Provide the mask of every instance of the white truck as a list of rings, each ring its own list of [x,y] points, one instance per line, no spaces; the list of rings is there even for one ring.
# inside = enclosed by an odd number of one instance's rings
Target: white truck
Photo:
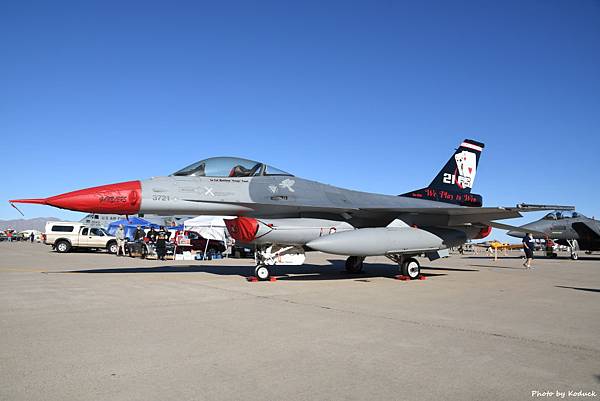
[[[117,245],[116,238],[107,233],[103,228],[89,226],[80,222],[60,222],[52,221],[46,223],[45,230],[42,237],[45,244],[50,245],[59,253],[65,253],[70,251],[75,248],[105,249],[110,253],[117,253]]]

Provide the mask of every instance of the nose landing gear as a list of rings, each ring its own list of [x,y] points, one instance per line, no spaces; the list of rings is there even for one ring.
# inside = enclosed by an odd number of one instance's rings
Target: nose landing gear
[[[271,275],[271,270],[269,266],[263,265],[257,265],[255,268],[255,277],[262,281],[265,281],[269,279]]]
[[[305,256],[304,249],[300,247],[275,244],[269,244],[257,248],[255,254],[255,260],[256,264],[254,274],[257,279],[261,281],[265,281],[270,279],[274,271],[276,265],[291,265],[298,266],[303,264],[305,260]]]

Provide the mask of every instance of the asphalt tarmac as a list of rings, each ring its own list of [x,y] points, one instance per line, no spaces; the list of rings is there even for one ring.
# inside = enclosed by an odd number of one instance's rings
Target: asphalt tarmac
[[[456,256],[432,262],[422,260],[426,280],[405,282],[394,279],[396,267],[384,257],[367,259],[364,275],[345,274],[341,257],[317,253],[308,255],[306,266],[280,269],[277,282],[249,283],[244,278],[252,272],[252,260],[189,261],[145,261],[100,253],[56,254],[43,244],[0,243],[0,400],[500,400],[519,400],[561,398],[559,392],[579,391],[600,393],[600,258],[582,256],[578,262],[567,258],[534,260],[535,271],[524,271],[519,251],[497,261],[485,256]],[[546,397],[536,396],[535,391],[554,393]]]

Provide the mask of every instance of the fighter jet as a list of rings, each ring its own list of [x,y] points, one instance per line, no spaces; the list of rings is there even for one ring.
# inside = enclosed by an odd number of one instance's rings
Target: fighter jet
[[[548,214],[541,219],[524,225],[508,232],[507,234],[514,237],[524,237],[526,233],[532,233],[534,238],[543,239],[550,239],[561,245],[568,246],[570,249],[572,259],[578,259],[578,250],[585,250],[589,254],[593,251],[600,251],[600,221],[585,216],[576,212],[553,212]]]
[[[132,181],[89,188],[41,199],[18,199],[9,202],[43,204],[71,210],[96,213],[179,215],[225,215],[238,217],[227,221],[228,232],[239,242],[255,244],[256,248],[255,275],[262,280],[268,279],[276,265],[303,265],[306,251],[312,250],[347,256],[346,269],[350,272],[360,272],[366,256],[384,255],[399,264],[401,274],[416,280],[420,274],[420,265],[415,256],[426,256],[431,260],[448,255],[450,247],[461,245],[469,239],[485,238],[490,232],[495,220],[521,217],[520,211],[548,210],[547,208],[495,207],[482,207],[482,196],[470,193],[475,181],[478,162],[485,144],[470,139],[464,140],[429,186],[397,196],[354,191],[300,178],[264,163],[240,158],[224,157],[209,158],[192,164],[170,175],[139,181]],[[398,180],[398,173],[391,173],[390,179]],[[384,172],[372,171],[381,176]]]

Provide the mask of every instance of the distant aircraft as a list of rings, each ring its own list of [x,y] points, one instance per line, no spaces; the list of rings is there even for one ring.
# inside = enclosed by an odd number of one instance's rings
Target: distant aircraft
[[[578,250],[583,250],[589,253],[600,250],[600,222],[576,212],[554,212],[548,214],[541,219],[524,225],[509,231],[507,234],[514,237],[524,237],[526,233],[530,232],[536,238],[553,240],[558,244],[570,247],[571,258],[575,260],[578,259]]]
[[[474,243],[473,245],[475,246],[489,248],[493,249],[506,250],[522,249],[523,247],[522,242],[521,244],[517,244],[503,243],[499,241],[495,240],[491,240],[493,241],[487,241],[480,243]]]
[[[262,280],[269,279],[274,265],[303,264],[306,249],[348,256],[345,268],[350,272],[360,272],[366,256],[384,255],[399,264],[401,274],[414,279],[420,276],[420,264],[414,257],[424,255],[431,260],[447,256],[450,248],[463,244],[469,239],[485,238],[496,224],[494,220],[521,217],[520,211],[548,210],[548,207],[482,207],[482,196],[470,193],[475,180],[478,162],[485,144],[469,139],[463,141],[428,187],[397,196],[353,191],[300,178],[266,164],[241,158],[220,157],[201,160],[165,177],[156,177],[142,181],[131,181],[80,190],[42,199],[18,199],[10,202],[43,204],[83,212],[125,214],[152,213],[162,215],[231,215],[239,217],[226,221],[229,232],[238,242],[255,244],[257,248],[255,275]],[[399,165],[396,170],[386,174],[395,181],[411,171]],[[385,173],[371,164],[363,164],[361,168],[381,178]],[[354,163],[358,161],[341,159],[346,163]],[[346,174],[342,166],[339,174]]]

